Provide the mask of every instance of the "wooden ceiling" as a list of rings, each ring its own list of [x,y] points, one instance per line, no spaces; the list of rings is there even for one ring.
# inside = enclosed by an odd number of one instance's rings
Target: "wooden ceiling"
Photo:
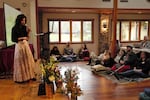
[[[107,8],[109,9],[101,8],[58,8],[44,7],[39,7],[38,10],[39,12],[48,13],[98,13],[103,14],[101,13],[106,14],[112,14],[113,10],[114,9],[109,8],[111,9]],[[119,9],[118,8],[117,13],[122,14],[150,14],[150,9]]]

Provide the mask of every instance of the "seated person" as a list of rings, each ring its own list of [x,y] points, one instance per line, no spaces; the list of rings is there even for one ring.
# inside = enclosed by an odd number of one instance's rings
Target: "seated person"
[[[94,60],[94,64],[91,65],[95,65],[96,63],[96,65],[100,64],[106,67],[109,67],[113,65],[114,64],[114,60],[111,58],[111,54],[110,54],[109,50],[105,50],[103,54],[102,52],[97,58],[90,58],[89,63],[89,64],[93,63]]]
[[[115,72],[123,72],[128,70],[133,69],[134,65],[135,67],[135,63],[137,60],[137,55],[133,52],[132,47],[133,46],[127,46],[127,50],[126,55],[123,55],[125,56],[121,58],[123,59],[120,59],[119,63],[118,63],[113,66],[112,66],[111,70]]]
[[[50,52],[50,56],[55,56],[57,59],[58,61],[61,57],[61,55],[59,51],[57,46],[54,46],[52,50]]]
[[[95,65],[95,61],[97,60],[97,55],[93,52],[90,53],[90,58],[89,58],[87,66],[88,65]]]
[[[66,47],[64,49],[64,55],[74,55],[73,49],[70,45],[70,43],[67,43]]]
[[[113,66],[115,63],[114,59],[112,58],[110,53],[109,50],[105,50],[104,53],[100,54],[101,55],[97,57],[99,58],[96,60],[96,65],[91,67],[93,68],[91,69],[94,69],[96,71],[101,71],[109,69],[107,68]]]
[[[140,48],[146,48],[150,49],[150,42],[148,36],[144,36],[144,40],[142,42],[141,40]]]
[[[83,44],[78,53],[80,59],[89,60],[89,52],[86,45],[85,43],[84,46]]]
[[[122,58],[123,60],[123,58],[125,55],[125,50],[120,49],[118,53],[117,54],[117,55],[114,59],[115,62],[118,63],[119,63]]]
[[[109,50],[105,50],[104,53],[103,53],[98,56],[98,60],[96,61],[96,65],[99,64],[100,64],[106,67],[111,67],[114,63],[114,61],[112,57],[111,56],[111,52],[110,54]]]
[[[125,72],[124,72],[117,74],[125,77],[136,78],[145,78],[149,77],[150,68],[149,64],[150,66],[150,59],[148,59],[147,54],[146,52],[140,52],[140,57],[137,62],[135,69],[129,70]]]
[[[116,54],[118,55],[114,58],[115,59],[111,58],[113,60],[109,60],[111,61],[110,66],[106,68],[97,66],[94,66],[98,68],[95,70],[99,71],[102,70],[100,71],[104,71],[105,69],[106,73],[111,73],[111,71],[110,71],[112,66],[114,66],[112,65],[119,66],[117,64],[121,65],[119,63],[122,58],[123,58],[125,54],[125,50],[120,49],[120,51]],[[106,66],[106,65],[105,64],[105,66]]]
[[[75,54],[73,51],[73,49],[70,45],[70,43],[67,43],[66,47],[64,48],[64,52],[62,57],[61,57],[60,61],[72,61],[70,62],[75,61],[76,61],[77,56]]]

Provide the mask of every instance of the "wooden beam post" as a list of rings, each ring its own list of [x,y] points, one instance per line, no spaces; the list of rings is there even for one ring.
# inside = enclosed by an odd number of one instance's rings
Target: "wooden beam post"
[[[111,51],[112,57],[115,57],[116,53],[116,33],[117,19],[117,10],[118,0],[112,0],[114,1],[113,4],[113,12],[112,23],[113,21],[112,28],[113,26],[112,30],[113,28],[112,37],[112,41],[111,44],[112,42],[111,47]]]

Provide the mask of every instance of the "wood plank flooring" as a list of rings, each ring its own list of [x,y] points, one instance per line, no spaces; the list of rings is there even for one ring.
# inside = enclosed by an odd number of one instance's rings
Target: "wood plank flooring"
[[[145,87],[150,87],[150,80],[149,80],[142,82],[133,83],[125,84],[120,84],[114,83],[104,77],[97,76],[95,75],[86,67],[85,66],[87,62],[76,62],[66,63],[62,62],[64,63],[59,63],[59,66],[61,66],[61,72],[64,73],[64,71],[68,68],[74,68],[79,70],[79,78],[78,83],[83,91],[83,95],[79,96],[78,99],[79,100],[139,100],[139,93],[143,91]],[[13,82],[12,78],[9,78],[5,79],[0,79],[0,100],[69,100],[67,96],[59,93],[54,94],[52,99],[50,99],[45,96],[37,96],[38,88],[39,81],[30,81],[29,83],[19,84]]]

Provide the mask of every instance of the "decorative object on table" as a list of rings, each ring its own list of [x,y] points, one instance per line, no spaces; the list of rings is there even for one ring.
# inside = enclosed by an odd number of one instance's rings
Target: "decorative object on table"
[[[38,96],[42,95],[46,95],[45,84],[44,83],[40,83],[39,85],[38,92]]]
[[[77,70],[69,69],[66,71],[65,72],[65,76],[64,81],[66,84],[64,88],[64,93],[68,95],[69,96],[71,97],[68,97],[72,100],[77,100],[77,96],[79,96],[83,93],[82,92],[80,88],[80,85],[77,84],[77,81],[79,78],[77,74],[78,74]]]
[[[47,84],[46,82],[45,87],[46,97],[49,98],[53,98],[54,88],[53,89],[53,84],[51,83],[52,84]]]

